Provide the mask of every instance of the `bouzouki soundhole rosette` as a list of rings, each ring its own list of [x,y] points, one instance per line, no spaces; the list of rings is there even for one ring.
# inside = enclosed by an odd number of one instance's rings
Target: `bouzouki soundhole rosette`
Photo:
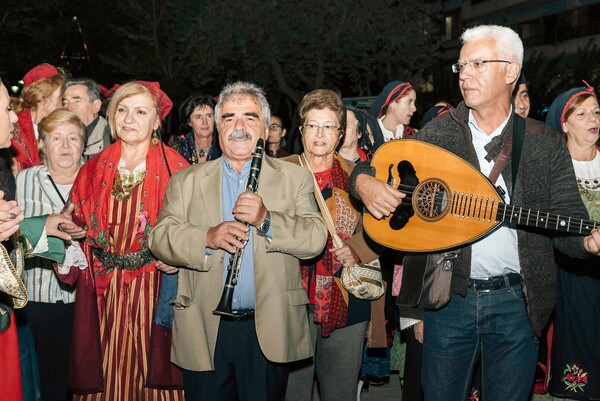
[[[448,195],[450,192],[448,186],[443,180],[436,178],[430,178],[420,183],[415,187],[412,198],[412,205],[415,212],[421,219],[428,221],[436,221],[444,217],[448,212],[449,208]]]

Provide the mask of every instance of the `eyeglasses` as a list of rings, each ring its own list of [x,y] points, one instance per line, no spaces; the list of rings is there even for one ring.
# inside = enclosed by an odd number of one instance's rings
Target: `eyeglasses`
[[[486,63],[495,63],[495,62],[512,64],[510,63],[512,62],[504,60],[487,60],[477,59],[475,60],[462,62],[458,62],[452,65],[452,69],[453,73],[459,73],[463,71],[468,64],[473,70],[480,72],[484,71],[484,67]]]
[[[276,124],[272,124],[268,126],[268,129],[271,131],[275,131],[283,129],[283,126],[281,125]]]
[[[300,126],[300,130],[302,134],[316,135],[321,128],[325,135],[336,135],[342,128],[330,125],[319,126],[315,124],[308,124],[303,126]]]

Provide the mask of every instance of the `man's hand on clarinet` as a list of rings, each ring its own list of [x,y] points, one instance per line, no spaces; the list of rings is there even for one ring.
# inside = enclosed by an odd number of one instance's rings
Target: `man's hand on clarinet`
[[[264,205],[261,197],[254,193],[247,191],[240,194],[236,202],[232,211],[235,217],[238,221],[258,227],[263,222],[267,215],[267,209]]]
[[[406,195],[374,177],[364,174],[360,174],[356,180],[356,188],[364,205],[368,209],[372,216],[378,219],[389,216],[400,204]]]
[[[206,236],[206,247],[213,249],[222,249],[230,253],[235,253],[236,249],[243,248],[244,244],[240,240],[248,241],[248,232],[249,228],[243,223],[236,221],[227,221],[221,223],[218,225],[209,229]]]

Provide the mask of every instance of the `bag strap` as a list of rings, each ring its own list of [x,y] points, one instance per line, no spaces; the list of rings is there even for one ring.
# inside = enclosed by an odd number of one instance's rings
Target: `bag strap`
[[[336,249],[343,247],[343,243],[337,234],[335,230],[335,226],[331,215],[323,197],[318,183],[310,166],[303,153],[299,156],[300,164],[309,170],[313,179],[314,187],[314,194],[329,232],[332,237],[333,244]]]

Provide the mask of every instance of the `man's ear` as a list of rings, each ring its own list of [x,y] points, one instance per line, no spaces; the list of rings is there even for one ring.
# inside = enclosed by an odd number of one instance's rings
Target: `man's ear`
[[[98,114],[102,105],[102,103],[100,99],[97,99],[92,102],[92,104],[93,110],[96,115]]]
[[[507,69],[506,76],[506,84],[508,85],[512,85],[519,77],[521,68],[520,67],[517,63],[510,63]]]
[[[285,137],[287,130],[284,128],[282,128],[282,134],[281,136],[282,138]]]

